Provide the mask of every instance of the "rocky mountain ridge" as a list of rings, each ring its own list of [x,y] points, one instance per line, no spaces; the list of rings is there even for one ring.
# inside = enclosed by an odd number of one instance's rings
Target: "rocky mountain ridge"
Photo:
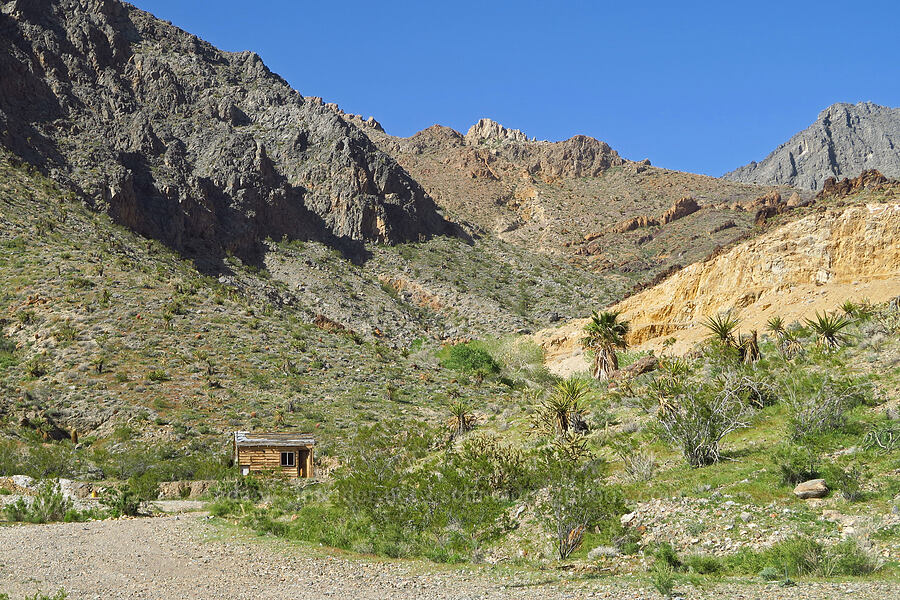
[[[867,102],[854,104],[836,103],[823,110],[812,125],[792,137],[759,162],[754,162],[725,174],[724,178],[736,181],[766,185],[785,185],[808,190],[820,190],[827,178],[857,177],[864,170],[877,169],[889,177],[900,177],[900,108],[892,108]]]
[[[108,212],[117,222],[189,254],[253,253],[262,238],[316,239],[347,248],[366,241],[393,243],[451,231],[429,196],[389,155],[379,151],[356,126],[337,116],[319,98],[305,98],[274,73],[252,52],[228,53],[119,0],[96,0],[86,3],[69,0],[17,0],[3,4],[0,19],[0,142],[18,156],[71,187],[98,209]]]
[[[605,142],[581,134],[558,142],[536,140],[487,118],[480,120],[465,134],[438,124],[405,138],[391,136],[358,115],[348,115],[332,104],[334,111],[350,122],[359,125],[378,147],[395,158],[426,190],[449,215],[478,235],[491,235],[519,247],[549,255],[621,282],[645,283],[661,272],[704,258],[716,248],[745,234],[754,223],[746,208],[762,197],[778,190],[653,167],[649,160],[633,161],[623,158]],[[687,197],[694,199],[690,210],[663,219],[653,218],[639,231],[617,232],[614,225],[649,214],[662,215]],[[789,195],[793,191],[783,187],[780,192]]]

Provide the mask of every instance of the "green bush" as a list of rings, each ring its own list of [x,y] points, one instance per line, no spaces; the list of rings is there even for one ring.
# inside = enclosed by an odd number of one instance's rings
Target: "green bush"
[[[546,471],[547,497],[536,507],[545,525],[555,536],[559,560],[564,560],[581,546],[584,532],[589,529],[598,531],[608,539],[612,538],[622,530],[618,517],[627,512],[624,497],[619,489],[602,483],[605,464],[598,461],[591,461],[584,465],[579,465],[566,458],[553,458],[548,461]]]
[[[155,369],[148,372],[146,377],[148,381],[155,382],[160,382],[169,381],[170,377],[168,373],[161,369]]]
[[[665,563],[657,563],[653,565],[649,572],[650,581],[654,588],[662,595],[666,597],[672,596],[677,579],[675,569]]]
[[[833,489],[839,489],[844,499],[851,502],[859,500],[862,496],[862,489],[864,482],[868,477],[865,471],[859,464],[853,464],[843,467],[832,463],[825,471],[825,477]]]
[[[117,488],[108,490],[106,494],[100,499],[101,503],[107,507],[113,517],[128,516],[138,516],[142,501],[138,494],[127,484]]]
[[[822,576],[862,576],[871,574],[879,570],[881,565],[875,558],[863,550],[855,540],[847,539],[833,547],[827,552],[822,571]]]
[[[40,592],[35,593],[33,596],[25,596],[25,600],[66,600],[68,596],[64,589],[59,589],[56,593],[52,595],[48,595]],[[2,600],[1,596],[0,600]]]
[[[470,373],[495,374],[500,371],[500,366],[481,342],[473,341],[447,347],[441,350],[438,355],[442,366],[453,370]]]
[[[16,501],[3,507],[4,516],[8,521],[19,522],[44,523],[65,521],[67,522],[84,520],[90,516],[97,516],[92,513],[82,513],[74,509],[72,502],[64,497],[58,484],[46,480],[38,486],[37,493],[29,504],[22,497]]]
[[[16,351],[16,346],[14,342],[6,337],[0,331],[0,372],[7,368],[17,364]]]
[[[772,457],[780,475],[782,484],[793,487],[802,482],[819,477],[820,458],[818,453],[812,445],[796,445],[787,443],[778,447]]]

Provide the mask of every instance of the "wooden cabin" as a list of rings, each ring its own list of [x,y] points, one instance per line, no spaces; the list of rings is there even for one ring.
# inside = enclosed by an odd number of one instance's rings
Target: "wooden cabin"
[[[234,443],[235,461],[242,476],[252,473],[261,473],[278,475],[289,478],[309,478],[313,476],[313,449],[316,442],[310,434],[274,433],[255,433],[237,430],[234,434]]]

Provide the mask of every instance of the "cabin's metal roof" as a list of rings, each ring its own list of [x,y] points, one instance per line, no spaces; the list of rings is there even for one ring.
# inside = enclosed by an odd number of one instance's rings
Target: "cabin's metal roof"
[[[311,434],[295,433],[261,433],[242,431],[236,431],[234,434],[235,443],[239,446],[308,446],[315,445],[315,439]]]

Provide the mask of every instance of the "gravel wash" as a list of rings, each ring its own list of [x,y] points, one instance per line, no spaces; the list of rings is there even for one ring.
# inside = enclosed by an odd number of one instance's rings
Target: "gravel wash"
[[[507,576],[493,572],[446,568],[416,561],[383,561],[341,558],[274,541],[258,541],[242,534],[224,535],[202,515],[190,514],[159,517],[45,525],[0,526],[0,593],[7,592],[13,600],[41,591],[48,593],[64,588],[70,599],[157,599],[162,600],[205,599],[404,599],[490,599],[513,598],[544,600],[559,598],[653,599],[660,597],[645,582],[607,579],[551,581],[556,576],[527,571]],[[882,600],[900,598],[900,584],[892,582],[804,583],[790,589],[761,584],[737,586],[725,583],[701,590],[684,586],[687,599],[805,599],[844,598]]]

